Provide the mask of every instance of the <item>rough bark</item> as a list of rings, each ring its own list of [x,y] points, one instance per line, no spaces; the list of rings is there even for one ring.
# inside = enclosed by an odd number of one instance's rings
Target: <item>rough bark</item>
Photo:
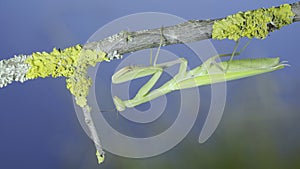
[[[186,22],[177,25],[159,28],[154,29],[144,30],[133,32],[121,32],[99,41],[89,43],[84,46],[85,48],[95,50],[101,50],[112,55],[114,52],[120,54],[120,55],[144,49],[158,47],[160,43],[161,35],[161,30],[164,37],[163,46],[176,44],[183,43],[193,42],[212,38],[212,27],[215,20],[220,20],[224,18],[218,18],[220,19],[204,20],[190,20]],[[292,10],[295,14],[293,21],[294,22],[300,21],[300,1],[295,3],[291,4]]]

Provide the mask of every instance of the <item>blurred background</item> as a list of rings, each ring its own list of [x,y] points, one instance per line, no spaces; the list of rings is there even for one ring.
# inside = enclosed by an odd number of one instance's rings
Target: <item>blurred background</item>
[[[300,70],[299,43],[300,23],[295,23],[271,34],[265,40],[253,40],[241,57],[273,57],[280,56],[282,60],[287,60],[291,66],[275,72],[230,82],[227,83],[227,98],[225,110],[222,120],[213,136],[203,144],[198,144],[198,138],[205,116],[206,111],[210,105],[210,86],[199,87],[201,95],[201,104],[200,115],[191,131],[183,141],[171,150],[159,156],[143,159],[133,159],[120,157],[110,153],[106,153],[106,161],[100,167],[97,163],[93,144],[80,125],[73,106],[72,96],[65,87],[65,78],[54,79],[50,78],[28,81],[24,84],[14,83],[0,90],[0,168],[14,169],[21,168],[65,169],[102,168],[192,168],[219,169],[250,168],[263,169],[300,168],[300,123],[300,92],[299,88],[300,84],[299,76]],[[209,19],[223,17],[237,12],[264,7],[277,6],[284,3],[292,3],[297,1],[273,1],[269,0],[261,1],[219,1],[215,0],[205,1],[190,0],[180,1],[132,1],[68,0],[62,1],[54,0],[34,1],[36,0],[18,1],[12,0],[8,1],[0,0],[0,59],[6,59],[18,54],[30,54],[37,51],[51,51],[53,47],[64,48],[77,44],[84,44],[89,37],[102,26],[120,17],[139,12],[161,12],[176,15],[185,19]],[[235,42],[226,40],[212,42],[219,53],[226,53],[231,52]],[[179,45],[165,47],[176,52],[180,56],[188,56],[188,51]],[[125,122],[113,112],[111,120],[115,119],[121,129],[135,124],[129,122]],[[99,97],[107,98],[104,106],[105,110],[113,108],[112,95],[99,93]],[[99,84],[108,90],[111,82],[109,78],[99,77]],[[177,115],[162,116],[170,125]],[[154,130],[161,130],[158,125],[143,129],[150,133]],[[179,94],[175,92],[167,97],[176,100]],[[114,69],[118,62],[105,65]],[[147,103],[145,105],[139,109],[147,109]]]

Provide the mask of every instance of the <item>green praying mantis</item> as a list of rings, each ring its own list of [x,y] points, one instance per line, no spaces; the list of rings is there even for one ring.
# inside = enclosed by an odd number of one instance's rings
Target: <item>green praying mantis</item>
[[[227,54],[220,54],[212,57],[207,60],[201,65],[190,70],[187,69],[187,59],[182,58],[164,63],[156,64],[161,44],[158,49],[152,66],[129,66],[122,68],[112,76],[112,83],[117,84],[147,76],[152,75],[149,81],[141,87],[135,96],[129,100],[122,100],[118,97],[114,95],[113,100],[118,112],[123,111],[127,108],[131,108],[154,99],[173,91],[189,88],[197,87],[205,85],[248,77],[278,70],[283,68],[289,65],[284,62],[280,62],[279,57],[275,58],[262,58],[248,59],[232,60],[233,56],[239,55],[246,47],[250,43],[249,42],[238,52],[236,52],[237,44],[235,47],[233,53]],[[178,73],[170,80],[158,88],[151,90],[162,74],[165,69],[177,64],[180,64]],[[221,62],[216,62],[216,59],[220,57],[227,57],[230,56],[230,60]]]

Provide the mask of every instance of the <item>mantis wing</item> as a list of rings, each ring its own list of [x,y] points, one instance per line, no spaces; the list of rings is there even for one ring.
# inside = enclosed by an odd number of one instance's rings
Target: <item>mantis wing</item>
[[[217,73],[217,69],[213,68],[209,69],[212,74],[211,77],[205,76],[198,77],[196,80],[198,85],[202,85],[214,83],[219,82],[226,80],[233,80],[237,79],[256,75],[277,70],[283,68],[288,65],[283,62],[279,62],[279,58],[262,58],[258,59],[254,59],[232,60],[226,73],[223,73],[222,77]],[[223,112],[216,111],[212,111],[207,117],[204,124],[198,139],[200,143],[204,143],[215,131],[221,119]],[[222,66],[226,68],[229,62],[223,62]]]
[[[247,77],[261,74],[278,70],[283,68],[288,65],[280,61],[279,57],[275,58],[262,58],[250,59],[234,60],[230,61],[230,66],[228,68],[226,72],[222,71],[226,68],[229,63],[229,61],[221,62],[217,65],[213,65],[208,66],[204,75],[203,73],[198,76],[195,74],[193,78],[189,78],[185,80],[178,82],[178,89],[190,88],[193,87],[206,85],[221,82],[232,80],[235,80]]]

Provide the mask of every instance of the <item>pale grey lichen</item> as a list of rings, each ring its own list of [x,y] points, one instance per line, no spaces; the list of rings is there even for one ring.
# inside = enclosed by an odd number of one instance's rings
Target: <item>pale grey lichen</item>
[[[108,38],[108,39],[110,42],[114,42],[119,39],[120,40],[124,38],[127,39],[130,34],[128,31],[123,30],[123,31],[120,32],[109,37]]]
[[[114,50],[113,52],[109,52],[107,55],[107,57],[109,60],[110,61],[114,59],[122,59],[123,57],[123,55],[119,54],[118,51]]]
[[[26,75],[26,74],[30,67],[25,61],[27,57],[30,57],[30,55],[28,56],[24,55],[20,55],[18,56],[14,56],[14,58],[3,60],[0,61],[0,88],[2,88],[15,81],[23,82],[27,80]]]

